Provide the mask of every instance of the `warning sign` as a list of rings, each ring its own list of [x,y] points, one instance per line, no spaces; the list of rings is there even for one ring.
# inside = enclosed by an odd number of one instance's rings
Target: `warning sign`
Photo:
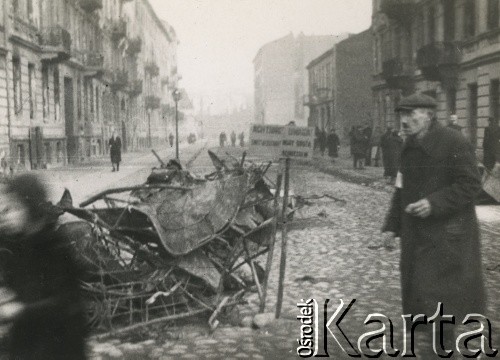
[[[288,157],[306,159],[311,158],[313,153],[314,133],[314,128],[293,126],[267,125],[259,125],[255,124],[251,126],[250,137],[250,152],[254,154],[270,158]]]
[[[314,128],[308,127],[286,126],[285,129],[285,135],[282,144],[282,157],[286,157],[306,159],[312,158],[313,154],[314,136]]]

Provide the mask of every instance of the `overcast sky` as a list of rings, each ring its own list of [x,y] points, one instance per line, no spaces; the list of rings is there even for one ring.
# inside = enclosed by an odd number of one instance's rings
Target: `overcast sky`
[[[337,34],[344,32],[356,33],[368,28],[370,24],[372,0],[150,0],[158,15],[174,27],[180,41],[178,62],[179,70],[183,78],[181,85],[191,92],[207,93],[237,91],[253,93],[253,66],[252,61],[258,50],[264,44],[292,32],[296,35],[302,31],[307,35]]]

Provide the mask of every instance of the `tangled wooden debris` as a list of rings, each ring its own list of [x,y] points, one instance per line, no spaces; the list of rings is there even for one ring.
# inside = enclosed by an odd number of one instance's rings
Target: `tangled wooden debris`
[[[216,171],[201,178],[183,169],[179,163],[172,161],[154,169],[144,185],[111,189],[90,198],[77,208],[72,206],[67,193],[60,203],[65,212],[76,216],[80,220],[64,223],[59,229],[70,237],[78,259],[87,270],[88,275],[82,286],[87,298],[89,322],[97,332],[120,332],[157,322],[177,319],[209,312],[209,325],[214,328],[223,309],[241,302],[245,292],[252,288],[258,291],[261,301],[265,301],[265,289],[270,268],[270,257],[264,270],[256,260],[269,251],[274,243],[278,213],[277,208],[280,189],[274,189],[265,176],[270,164],[258,165],[246,163],[244,158],[228,164],[209,152]]]

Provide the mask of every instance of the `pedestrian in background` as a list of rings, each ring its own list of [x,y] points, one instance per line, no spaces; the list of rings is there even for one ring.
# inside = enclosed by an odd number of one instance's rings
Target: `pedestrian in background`
[[[494,168],[496,162],[500,162],[500,129],[498,124],[498,120],[491,117],[489,117],[488,122],[488,127],[485,128],[483,144],[483,163],[486,169],[490,171]]]
[[[349,138],[350,152],[351,157],[353,157],[354,153],[353,149],[355,141],[355,134],[356,130],[355,126],[352,126],[351,129],[348,134]]]
[[[119,136],[117,136],[115,131],[112,132],[112,137],[109,139],[110,155],[112,166],[112,172],[117,171],[119,171],[119,167],[121,160],[121,149],[122,145],[121,140]]]
[[[242,131],[239,135],[239,139],[240,147],[244,147],[245,143],[244,139],[245,137],[244,131],[243,133]]]
[[[365,147],[366,151],[365,158],[365,165],[367,166],[371,166],[372,146],[372,129],[368,124],[363,130],[363,134],[365,138]]]
[[[368,140],[363,133],[360,125],[354,128],[351,145],[351,149],[353,154],[353,165],[354,169],[360,169],[360,170],[364,169],[364,162],[366,154],[366,148]]]
[[[171,132],[169,136],[169,141],[170,147],[173,147],[174,137],[174,136]]]
[[[235,147],[236,143],[236,135],[234,131],[232,131],[230,135],[231,145],[233,147]]]
[[[225,143],[227,139],[227,137],[225,133],[226,132],[221,132],[219,136],[219,139],[220,147],[224,147]]]
[[[326,149],[326,131],[322,130],[320,130],[318,144],[319,142],[319,147],[321,156],[323,157]]]
[[[86,318],[80,292],[80,283],[83,274],[70,250],[70,240],[55,231],[56,216],[52,215],[47,206],[47,192],[41,181],[33,174],[27,173],[13,179],[0,189],[0,246],[3,250],[0,265],[3,275],[3,282],[0,289],[0,322],[10,322],[11,326],[8,335],[7,344],[8,358],[21,360],[36,359],[58,360],[71,359],[85,359]]]
[[[329,155],[332,160],[333,162],[335,157],[336,158],[337,158],[340,145],[340,141],[338,136],[335,131],[335,129],[331,129],[330,133],[328,134],[326,142],[327,142],[328,152]]]
[[[392,127],[388,127],[385,132],[382,136],[380,140],[380,146],[382,154],[382,158],[384,169],[384,178],[387,180],[391,179],[390,178],[390,170],[392,162],[391,154],[389,150],[390,150],[390,143],[392,135]]]
[[[398,108],[402,124],[407,129],[408,135],[402,151],[400,170],[389,212],[382,230],[387,244],[396,236],[401,238],[401,257],[400,261],[403,314],[423,314],[429,317],[434,315],[439,303],[443,304],[445,314],[451,314],[460,320],[472,313],[485,314],[485,295],[482,272],[479,228],[475,212],[475,200],[482,187],[475,156],[468,141],[455,130],[442,127],[435,118],[436,101],[431,97],[421,94],[414,94],[400,101]],[[441,329],[446,350],[456,350],[453,325]],[[436,358],[430,341],[422,344],[422,359]],[[432,332],[427,330],[428,339],[432,339]]]

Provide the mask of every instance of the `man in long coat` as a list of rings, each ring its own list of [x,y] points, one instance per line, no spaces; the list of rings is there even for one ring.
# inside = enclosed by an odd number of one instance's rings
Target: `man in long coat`
[[[403,309],[404,314],[424,314],[431,316],[436,313],[438,301],[443,304],[444,313],[455,315],[459,322],[469,313],[485,313],[485,294],[482,274],[479,229],[475,211],[475,199],[481,188],[481,181],[475,157],[467,140],[458,131],[440,126],[434,115],[436,104],[434,98],[421,94],[415,94],[402,99],[398,107],[403,127],[407,128],[409,135],[402,150],[400,170],[390,210],[382,230],[388,238],[396,236],[401,238],[401,257],[400,261]],[[444,338],[449,350],[455,350],[453,330],[445,332],[454,325],[445,326]]]
[[[121,161],[121,146],[122,148],[121,140],[119,136],[117,136],[115,131],[113,131],[112,136],[109,141],[110,153],[111,160],[112,166],[112,171],[119,171],[119,165]],[[116,169],[115,167],[116,164]]]
[[[333,159],[338,157],[338,152],[340,145],[340,141],[338,135],[336,134],[335,129],[331,129],[331,130],[327,137],[326,142],[328,149],[328,153],[329,155],[332,159],[333,162],[335,160]]]
[[[366,152],[368,141],[367,137],[362,132],[361,126],[357,126],[354,130],[351,142],[351,149],[353,156],[353,169],[364,169],[364,161],[366,156]]]

